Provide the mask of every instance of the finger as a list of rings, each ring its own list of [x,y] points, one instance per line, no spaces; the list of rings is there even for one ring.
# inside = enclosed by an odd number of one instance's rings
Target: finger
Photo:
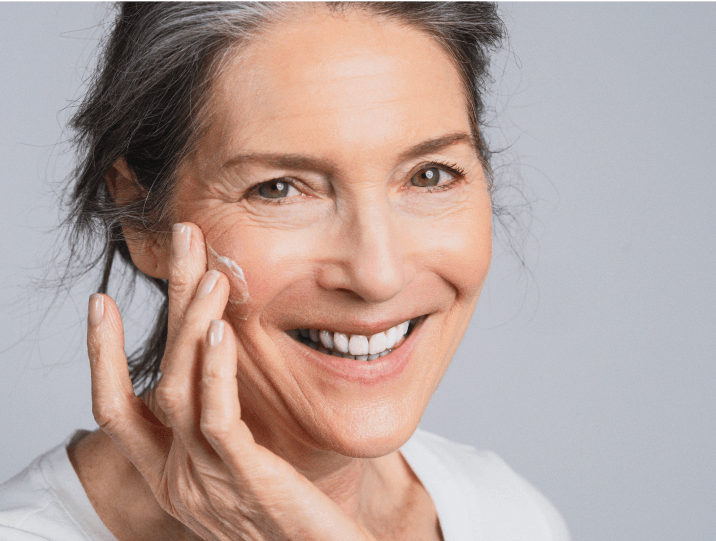
[[[201,384],[201,404],[200,427],[203,435],[225,464],[232,468],[236,456],[246,456],[247,445],[253,444],[254,440],[248,428],[242,420],[237,379],[237,350],[235,338],[231,326],[222,320],[213,320],[210,325],[206,337],[204,349]]]
[[[169,283],[168,344],[172,343],[182,323],[185,312],[195,295],[199,283],[207,269],[206,252],[202,231],[193,223],[176,223],[172,230],[171,253],[168,276]]]
[[[221,319],[228,299],[229,285],[226,276],[214,269],[205,273],[197,289],[195,297],[186,310],[182,324],[173,343],[168,346],[162,362],[163,370],[162,378],[156,389],[156,399],[175,433],[189,450],[204,445],[199,429],[200,415],[198,382],[201,376],[200,369],[204,338],[211,319]]]
[[[130,460],[153,487],[158,485],[169,448],[169,438],[168,429],[160,424],[141,399],[135,395],[129,373],[124,348],[123,325],[117,306],[108,295],[96,294],[90,297],[89,306],[87,340],[91,371],[93,415],[100,428],[109,435],[124,455]]]

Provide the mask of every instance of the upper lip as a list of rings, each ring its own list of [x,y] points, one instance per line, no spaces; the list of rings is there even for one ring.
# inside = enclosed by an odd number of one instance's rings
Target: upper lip
[[[324,323],[314,321],[309,324],[298,324],[286,330],[303,329],[312,329],[343,333],[347,335],[360,335],[369,336],[383,332],[402,323],[424,317],[421,315],[408,316],[403,319],[395,319],[367,322],[369,321],[354,321],[347,323],[328,322]]]

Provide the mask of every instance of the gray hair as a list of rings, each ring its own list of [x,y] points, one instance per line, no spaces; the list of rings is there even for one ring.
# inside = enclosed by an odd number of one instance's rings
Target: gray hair
[[[103,52],[88,91],[71,122],[79,159],[69,197],[69,212],[66,222],[70,228],[70,262],[81,262],[83,271],[102,266],[102,280],[98,291],[106,293],[116,254],[136,274],[149,280],[164,298],[149,339],[129,356],[130,374],[139,393],[155,386],[167,338],[168,297],[166,281],[145,276],[134,267],[123,232],[130,230],[159,239],[171,229],[174,177],[180,164],[191,152],[211,118],[207,107],[210,88],[230,53],[260,35],[270,25],[292,17],[301,17],[300,10],[315,8],[315,4],[229,2],[172,3],[133,2],[120,4],[114,26],[103,45]],[[479,133],[485,110],[482,98],[487,81],[490,53],[499,45],[505,32],[494,4],[467,2],[333,2],[321,5],[334,12],[359,10],[417,28],[437,41],[452,58],[463,82],[470,112],[470,120],[479,155],[489,171],[490,153]],[[139,198],[119,206],[111,199],[104,177],[119,158],[124,158],[136,177]],[[87,246],[99,246],[95,256],[88,256]]]

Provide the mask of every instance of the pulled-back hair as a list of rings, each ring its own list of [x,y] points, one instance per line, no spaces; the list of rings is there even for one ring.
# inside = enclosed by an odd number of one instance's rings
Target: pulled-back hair
[[[193,149],[210,117],[207,110],[208,94],[229,53],[256,38],[268,25],[299,16],[313,4],[228,2],[175,3],[131,2],[121,4],[87,93],[71,122],[79,159],[69,200],[70,261],[86,260],[89,246],[97,246],[94,257],[84,268],[101,267],[102,275],[99,291],[105,294],[117,254],[135,275],[149,280],[162,296],[163,300],[148,340],[129,356],[130,374],[139,393],[156,385],[167,339],[168,289],[167,281],[146,276],[135,268],[123,232],[131,231],[163,241],[173,222],[173,193],[177,168]],[[480,156],[489,172],[490,153],[479,133],[485,110],[482,98],[488,77],[489,55],[503,38],[503,26],[494,4],[466,2],[400,2],[340,3],[324,4],[331,11],[359,10],[417,28],[437,41],[452,58],[461,77],[469,107],[471,125]],[[114,203],[104,178],[119,158],[124,158],[136,177],[139,198],[120,205]]]

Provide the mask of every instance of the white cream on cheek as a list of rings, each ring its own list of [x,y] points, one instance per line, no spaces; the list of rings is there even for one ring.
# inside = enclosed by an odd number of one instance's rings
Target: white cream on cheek
[[[230,295],[230,302],[243,304],[249,301],[250,297],[247,283],[242,269],[236,262],[229,258],[218,254],[207,242],[207,246],[211,256],[210,261],[213,259],[218,267],[222,267],[228,271],[227,276],[232,286],[234,295]]]

